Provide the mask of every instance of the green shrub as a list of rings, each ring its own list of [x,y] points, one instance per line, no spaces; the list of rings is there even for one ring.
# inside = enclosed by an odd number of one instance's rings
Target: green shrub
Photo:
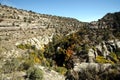
[[[27,72],[27,78],[30,80],[43,80],[43,73],[41,69],[34,67],[32,67],[28,69]]]
[[[116,53],[119,58],[120,56],[120,52],[118,52]]]
[[[16,48],[24,49],[22,50],[26,49],[30,49],[31,47],[31,45],[29,44],[21,44],[16,46],[18,47]]]
[[[2,38],[0,36],[0,41],[2,41]]]
[[[64,67],[56,67],[55,70],[56,71],[59,73],[64,75],[67,71],[68,70]]]
[[[17,70],[20,65],[20,61],[17,59],[13,59],[9,61],[8,59],[4,65],[3,65],[2,69],[4,72],[5,73],[10,73]]]
[[[19,68],[20,72],[21,70],[24,71],[22,70],[27,70],[34,65],[34,64],[32,60],[25,60],[25,62],[20,65]]]
[[[110,55],[117,63],[119,60],[117,58],[116,54],[114,53],[110,53]]]

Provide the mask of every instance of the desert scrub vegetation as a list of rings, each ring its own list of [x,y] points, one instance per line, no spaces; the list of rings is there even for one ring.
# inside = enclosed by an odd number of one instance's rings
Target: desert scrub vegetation
[[[21,71],[19,68],[22,63],[20,59],[16,58],[14,58],[12,59],[6,60],[0,69],[0,80],[6,80],[9,76],[9,79],[14,80],[20,80],[24,78],[20,75],[16,74],[18,71],[18,74],[20,70]],[[18,77],[19,75],[19,79]],[[1,66],[1,65],[0,64],[0,66]],[[16,76],[15,77],[15,75],[16,75]]]
[[[9,61],[9,59],[5,61],[1,68],[0,69],[0,74],[4,74],[6,77],[9,73],[11,75],[11,79],[14,80],[18,80],[20,79],[16,79],[19,78],[16,76],[17,78],[15,78],[14,74],[17,72],[23,72],[27,74],[25,76],[21,76],[22,80],[27,78],[29,80],[43,80],[43,74],[42,70],[41,70],[38,68],[34,67],[36,63],[37,64],[42,65],[43,63],[46,64],[48,63],[43,61],[44,57],[44,55],[40,53],[42,53],[42,51],[36,49],[34,50],[29,50],[24,54],[28,54],[28,55],[20,57],[15,58],[11,58]],[[4,76],[0,75],[0,79],[3,80],[2,77]],[[6,80],[6,78],[4,79]]]
[[[43,53],[44,53],[44,50],[38,50],[34,45],[26,44],[21,44],[16,46],[18,47],[16,48],[24,49],[22,50],[26,49],[28,50],[24,53],[29,55],[25,58],[27,59],[24,59],[24,65],[23,63],[24,67],[26,66],[27,68],[29,65],[29,67],[35,64],[41,64],[45,63],[45,59],[46,60]]]
[[[24,71],[28,70],[28,69],[36,64],[46,67],[50,68],[51,67],[56,64],[53,63],[55,63],[54,60],[47,58],[46,58],[44,54],[46,54],[44,52],[46,51],[43,49],[39,50],[36,48],[35,47],[35,46],[28,45],[31,46],[27,49],[28,48],[24,48],[28,50],[24,53],[26,56],[27,57],[23,58],[23,63],[21,64],[19,68],[20,70]],[[24,47],[27,47],[25,46],[21,45]]]
[[[32,66],[35,66],[33,65],[37,64],[41,65],[46,66],[44,65],[49,63],[46,61],[46,59],[43,54],[42,51],[35,49],[36,50],[31,50],[30,52],[29,50],[25,53],[29,55],[28,56],[22,60],[24,60],[25,61],[21,64],[20,68],[23,70],[26,70]]]
[[[85,35],[88,36],[86,34],[90,32],[87,32],[87,31],[83,29],[84,30],[81,30],[77,32],[64,36],[60,35],[54,35],[53,38],[52,42],[50,42],[47,46],[46,44],[44,55],[48,60],[50,59],[54,61],[55,61],[55,62],[54,66],[55,65],[62,67],[64,66],[69,69],[72,68],[73,68],[74,61],[73,63],[72,59],[74,58],[72,58],[74,54],[78,53],[83,54],[79,52],[85,51],[83,52],[88,52],[88,50],[90,47],[89,42],[90,44],[89,39],[86,39],[86,37],[84,37]],[[85,38],[86,40],[84,40]]]
[[[27,79],[32,80],[43,80],[43,71],[41,69],[34,67],[30,67],[27,71]]]
[[[55,63],[59,66],[63,66],[63,64],[65,60],[65,58],[69,57],[67,58],[69,58],[73,52],[72,50],[68,50],[69,45],[71,48],[71,43],[69,43],[69,41],[65,38],[66,39],[62,38],[64,39],[59,39],[58,37],[54,37],[53,40],[53,42],[51,42],[46,46],[44,54],[46,58],[51,58],[53,60],[58,61]]]
[[[8,59],[2,67],[2,71],[5,73],[10,73],[18,70],[19,67],[21,63],[19,59],[15,58],[10,60],[9,61]]]

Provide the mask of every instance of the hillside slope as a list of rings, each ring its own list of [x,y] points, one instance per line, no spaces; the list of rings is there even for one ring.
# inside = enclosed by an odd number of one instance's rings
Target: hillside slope
[[[3,80],[57,80],[55,79],[62,80],[97,80],[119,80],[120,78],[120,24],[119,19],[120,14],[119,12],[113,13],[109,13],[103,17],[103,18],[93,22],[89,23],[81,22],[75,19],[71,18],[62,17],[43,14],[36,13],[31,11],[28,11],[20,9],[13,8],[5,5],[0,5],[0,60],[0,79]]]
[[[9,50],[9,46],[8,48],[7,46],[15,44],[19,41],[24,41],[25,39],[25,42],[31,39],[31,38],[35,38],[38,37],[37,40],[42,39],[44,39],[43,35],[44,36],[48,36],[48,41],[49,40],[49,36],[53,36],[52,35],[57,33],[58,34],[64,35],[67,34],[72,31],[77,31],[77,30],[87,24],[82,22],[81,22],[75,19],[71,18],[62,17],[49,15],[41,14],[30,11],[22,10],[23,9],[18,9],[6,6],[7,5],[0,5],[0,36],[1,45],[0,48],[5,48]],[[46,39],[41,41],[43,41],[43,43],[47,43]],[[3,45],[6,43],[8,45]],[[32,39],[33,43],[35,42]]]

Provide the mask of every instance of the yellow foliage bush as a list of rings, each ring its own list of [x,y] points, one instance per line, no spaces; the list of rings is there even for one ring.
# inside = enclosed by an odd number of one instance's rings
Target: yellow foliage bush
[[[45,47],[43,47],[40,49],[42,53],[43,52],[45,51]]]
[[[113,64],[115,63],[110,60],[106,60],[103,56],[97,56],[96,58],[96,62],[99,63],[109,63]]]
[[[41,61],[38,57],[34,57],[34,62],[37,63],[41,63]]]
[[[30,58],[33,59],[34,63],[41,63],[41,61],[39,57],[34,53],[34,52],[30,54]]]

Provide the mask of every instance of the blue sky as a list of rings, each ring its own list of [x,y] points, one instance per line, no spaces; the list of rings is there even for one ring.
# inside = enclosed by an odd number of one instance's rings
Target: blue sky
[[[81,21],[88,22],[100,19],[101,18],[107,13],[109,12],[113,13],[111,12],[116,12],[120,11],[120,0],[0,0],[1,3],[4,4],[18,8],[27,10],[31,10],[38,13],[47,14],[55,15],[60,16],[70,17],[78,19]]]

